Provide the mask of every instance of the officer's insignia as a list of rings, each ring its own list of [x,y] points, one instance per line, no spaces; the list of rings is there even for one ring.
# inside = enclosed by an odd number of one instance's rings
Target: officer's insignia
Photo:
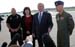
[[[59,17],[58,16],[57,21],[59,21]]]
[[[64,20],[64,17],[60,17],[61,20]]]

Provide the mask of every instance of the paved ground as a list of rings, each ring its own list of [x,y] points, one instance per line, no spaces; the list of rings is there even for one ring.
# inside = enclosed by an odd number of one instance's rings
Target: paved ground
[[[8,42],[9,44],[10,40],[10,34],[7,27],[6,26],[6,22],[5,24],[6,21],[6,17],[4,17],[5,20],[1,22],[3,23],[1,23],[2,25],[2,31],[0,33],[0,45],[4,42]],[[57,46],[56,39],[57,41],[57,25],[56,27],[57,23],[56,25],[56,20],[54,16],[55,16],[56,13],[55,12],[51,12],[53,16],[53,21],[54,25],[52,31],[50,32],[50,36],[51,36]],[[71,47],[75,47],[75,28],[71,37],[70,35],[70,39],[71,45],[70,43]],[[73,12],[70,11],[69,14],[70,12],[73,16],[75,22],[75,11]],[[36,47],[38,46],[36,42]]]

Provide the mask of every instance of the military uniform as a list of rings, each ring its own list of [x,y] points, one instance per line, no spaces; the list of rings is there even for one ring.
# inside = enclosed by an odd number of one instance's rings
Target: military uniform
[[[56,15],[57,27],[58,28],[57,31],[58,29],[57,36],[57,47],[71,47],[69,46],[70,42],[69,44],[70,40],[69,42],[70,38],[71,37],[69,37],[72,33],[74,26],[74,22],[72,16],[68,13],[64,11],[62,14],[63,15],[58,14]]]
[[[73,16],[63,10],[60,11],[63,11],[62,14],[59,14],[60,12],[56,15],[57,27],[57,32],[58,30],[57,35],[57,47],[70,47],[70,36],[72,33],[74,26],[74,22],[72,17]],[[55,4],[56,7],[60,5],[62,5],[63,7],[64,3],[63,1],[56,1]]]

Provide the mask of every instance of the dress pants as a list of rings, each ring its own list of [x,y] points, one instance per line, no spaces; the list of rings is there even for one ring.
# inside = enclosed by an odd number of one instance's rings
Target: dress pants
[[[52,39],[49,35],[50,34],[45,34],[41,35],[41,33],[39,37],[39,34],[37,38],[39,45],[39,47],[45,47],[43,46],[48,47],[56,47],[55,44]]]
[[[17,40],[18,41],[20,46],[23,44],[22,37],[21,30],[20,30],[16,32],[10,32],[11,36],[11,41],[9,45],[16,44],[17,44]]]

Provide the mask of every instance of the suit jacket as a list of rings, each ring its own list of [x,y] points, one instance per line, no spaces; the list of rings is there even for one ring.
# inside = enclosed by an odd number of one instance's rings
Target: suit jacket
[[[32,31],[35,35],[43,35],[43,34],[48,32],[48,30],[49,26],[52,30],[53,24],[51,14],[46,12],[43,12],[41,21],[40,25],[39,22],[38,17],[39,13],[37,13],[33,16],[33,20]]]

